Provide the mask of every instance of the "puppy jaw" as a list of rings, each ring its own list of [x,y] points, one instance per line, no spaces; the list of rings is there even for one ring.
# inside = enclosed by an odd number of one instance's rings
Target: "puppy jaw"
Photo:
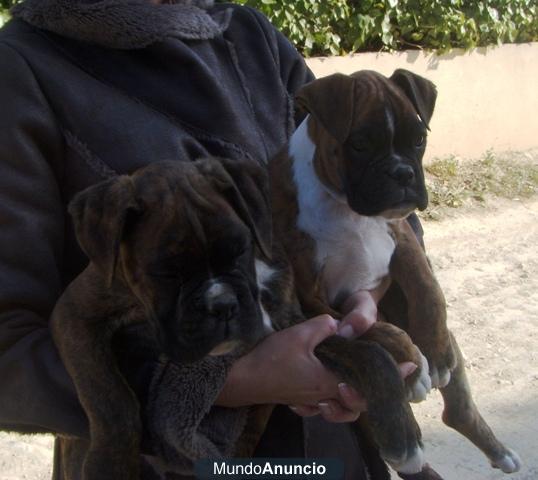
[[[226,341],[219,344],[210,351],[208,355],[211,356],[221,356],[226,355],[232,353],[241,346],[242,342],[238,340],[229,340],[231,341]]]
[[[389,220],[395,220],[404,219],[416,209],[416,205],[412,204],[404,204],[398,207],[389,209],[383,211],[378,215]]]

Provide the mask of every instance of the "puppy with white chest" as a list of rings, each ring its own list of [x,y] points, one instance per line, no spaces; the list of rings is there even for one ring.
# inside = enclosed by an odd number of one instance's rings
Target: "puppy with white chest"
[[[397,70],[389,79],[372,71],[358,72],[350,76],[338,74],[316,80],[299,91],[296,104],[309,114],[291,138],[288,147],[270,162],[274,232],[276,240],[282,243],[293,268],[296,290],[304,313],[308,316],[329,313],[339,319],[346,300],[351,294],[373,290],[390,276],[392,284],[380,307],[390,322],[378,322],[354,345],[361,350],[375,344],[392,354],[392,363],[364,356],[362,379],[356,380],[369,402],[368,418],[373,437],[383,458],[403,475],[419,472],[423,466],[420,432],[407,405],[407,399],[423,400],[431,386],[440,387],[445,401],[443,419],[482,449],[494,466],[508,473],[519,470],[520,462],[516,454],[502,445],[482,418],[471,398],[459,349],[447,328],[445,301],[423,251],[405,218],[416,208],[422,210],[428,205],[422,165],[428,127],[435,106],[436,88],[430,81],[404,70]],[[316,352],[322,361],[344,379],[343,363],[321,344]],[[387,372],[403,361],[414,361],[420,368],[404,382]],[[388,377],[403,385],[390,393],[401,397],[388,399],[386,385]],[[340,345],[344,358],[348,347]]]

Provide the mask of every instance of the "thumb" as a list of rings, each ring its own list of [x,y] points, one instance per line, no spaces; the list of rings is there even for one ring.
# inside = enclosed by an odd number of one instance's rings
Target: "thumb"
[[[418,368],[416,364],[412,362],[404,362],[397,365],[401,376],[403,378],[405,378],[410,375]]]
[[[303,329],[302,333],[306,336],[308,348],[313,351],[316,346],[326,338],[335,334],[337,330],[338,322],[334,318],[329,315],[324,314],[305,321],[301,325]]]

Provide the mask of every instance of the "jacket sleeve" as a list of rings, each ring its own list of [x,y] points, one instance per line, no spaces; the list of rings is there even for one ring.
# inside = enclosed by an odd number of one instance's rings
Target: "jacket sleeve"
[[[62,273],[66,207],[59,183],[63,178],[64,140],[54,114],[28,64],[22,56],[5,43],[0,43],[0,184],[0,429],[27,433],[50,432],[85,438],[88,434],[87,419],[78,401],[74,386],[59,357],[48,329],[48,319],[63,288]],[[210,359],[195,365],[181,367],[157,361],[159,354],[146,340],[147,336],[137,339],[127,334],[125,338],[130,344],[128,349],[119,349],[120,363],[127,366],[126,376],[140,397],[146,421],[145,449],[182,471],[190,471],[193,461],[202,457],[223,455],[230,451],[234,439],[240,433],[244,416],[242,409],[225,409],[212,406],[225,381],[230,361],[223,359]]]
[[[304,59],[296,49],[284,35],[276,29],[275,32],[276,39],[278,50],[280,71],[282,80],[289,94],[293,97],[302,86],[314,80],[314,75],[307,65]]]
[[[314,75],[307,65],[303,57],[285,36],[273,26],[263,14],[252,8],[248,7],[244,7],[254,16],[264,32],[266,39],[272,50],[275,59],[276,67],[279,68],[281,81],[289,96],[290,104],[293,105],[295,95],[302,86],[314,80]],[[295,115],[295,124],[299,123],[305,115],[304,112],[293,112]]]
[[[87,429],[85,416],[78,402],[73,385],[55,350],[47,325],[47,319],[61,291],[61,270],[65,209],[57,183],[63,152],[63,140],[53,114],[29,66],[24,59],[6,43],[0,43],[0,221],[0,429],[24,432],[58,432],[83,435]]]

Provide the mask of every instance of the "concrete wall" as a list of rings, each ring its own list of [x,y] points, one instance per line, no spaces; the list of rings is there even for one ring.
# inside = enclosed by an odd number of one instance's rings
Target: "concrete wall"
[[[428,78],[436,84],[439,93],[428,142],[427,159],[455,154],[464,158],[477,158],[489,149],[497,151],[516,150],[525,150],[538,147],[538,43],[479,48],[469,53],[457,50],[443,56],[417,51],[408,51],[397,53],[369,53],[347,56],[309,59],[308,64],[318,78],[336,72],[349,73],[362,69],[372,69],[389,76],[395,68],[405,68]]]

